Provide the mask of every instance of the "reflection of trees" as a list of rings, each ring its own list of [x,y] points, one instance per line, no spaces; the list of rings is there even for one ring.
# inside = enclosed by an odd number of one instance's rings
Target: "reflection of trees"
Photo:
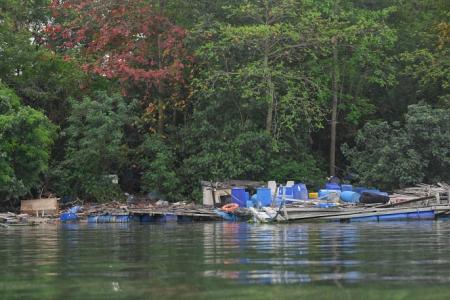
[[[24,227],[10,228],[0,232],[0,239],[1,241],[0,252],[0,287],[2,299],[10,299],[22,294],[38,294],[47,299],[55,299],[56,291],[52,289],[57,273],[57,263],[58,249],[57,230],[55,226],[46,226],[42,225],[37,227]]]
[[[184,293],[197,293],[203,290],[221,290],[224,284],[264,284],[307,283],[321,281],[340,283],[373,279],[381,281],[391,278],[444,278],[448,272],[446,256],[449,240],[446,236],[448,226],[440,222],[405,222],[365,223],[322,223],[271,225],[217,222],[213,223],[139,225],[135,224],[112,224],[45,226],[33,228],[14,228],[0,231],[0,292],[0,298],[13,298],[23,294],[23,299],[64,299],[69,293],[79,299],[96,295],[100,298],[107,298],[115,293],[134,295],[138,291],[155,297],[161,294],[177,296]]]

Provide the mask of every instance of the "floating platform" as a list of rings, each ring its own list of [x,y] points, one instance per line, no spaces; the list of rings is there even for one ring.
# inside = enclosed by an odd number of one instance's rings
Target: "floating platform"
[[[142,223],[161,223],[180,222],[182,223],[198,221],[207,221],[220,220],[219,216],[209,210],[199,210],[167,211],[162,210],[158,211],[147,209],[129,209],[128,213],[108,213],[99,215],[95,214],[88,215],[87,220],[88,223],[127,223],[131,222]]]
[[[310,220],[327,220],[350,221],[372,221],[395,220],[420,219],[434,219],[436,214],[436,207],[400,208],[334,208],[326,209],[314,208],[310,209],[306,208],[289,208],[287,207],[283,209],[283,216],[287,221]],[[446,209],[450,210],[450,206]]]
[[[450,216],[450,205],[439,205],[441,206],[417,207],[408,207],[402,208],[396,207],[392,208],[370,207],[343,207],[323,208],[291,206],[285,206],[278,210],[271,208],[264,208],[260,209],[250,208],[248,210],[255,222],[300,222],[323,221],[355,222],[368,221],[376,222],[385,221],[412,220],[431,220],[436,218]],[[224,219],[232,220],[229,217]]]

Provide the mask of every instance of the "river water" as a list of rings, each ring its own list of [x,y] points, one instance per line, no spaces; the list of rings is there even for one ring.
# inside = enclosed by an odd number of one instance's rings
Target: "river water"
[[[0,229],[0,299],[374,299],[450,299],[450,221],[423,221],[418,222],[350,223],[317,223],[274,225],[264,225],[240,223],[134,224],[70,224]]]

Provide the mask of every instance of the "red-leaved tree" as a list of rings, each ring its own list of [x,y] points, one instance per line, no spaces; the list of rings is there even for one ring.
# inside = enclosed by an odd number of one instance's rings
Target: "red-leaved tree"
[[[184,101],[176,94],[184,83],[187,66],[191,60],[187,53],[184,43],[186,32],[183,28],[175,25],[166,17],[160,14],[146,0],[52,0],[51,7],[53,19],[46,27],[48,42],[53,48],[81,60],[83,69],[87,72],[91,72],[109,78],[118,79],[122,85],[124,93],[133,89],[140,89],[144,91],[143,100],[149,114],[157,115],[157,124],[158,132],[162,133],[164,129],[165,112],[169,106],[176,110],[184,105]]]

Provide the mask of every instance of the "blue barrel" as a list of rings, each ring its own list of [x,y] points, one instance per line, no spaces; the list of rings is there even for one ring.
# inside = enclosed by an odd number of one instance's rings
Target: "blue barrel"
[[[284,192],[285,197],[288,198],[294,198],[293,189],[293,187],[291,187],[281,186],[278,190],[278,196],[282,197]]]
[[[341,193],[340,198],[343,201],[349,203],[358,203],[361,195],[359,193],[351,191],[345,191]]]
[[[294,199],[294,191],[293,187],[281,186],[280,187],[278,190],[277,201],[277,203],[281,203],[281,202],[283,198],[283,193],[285,198],[286,199]],[[287,204],[292,203],[292,201],[288,200],[285,200]]]
[[[74,213],[64,213],[60,215],[60,221],[65,222],[70,221],[74,221],[78,219],[78,216]]]
[[[301,183],[300,183],[293,186],[293,197],[296,199],[304,200],[308,200],[308,191],[305,184]]]
[[[129,222],[129,216],[127,215],[117,215],[115,221],[118,223],[125,223]]]
[[[232,202],[237,204],[241,207],[246,207],[246,203],[248,200],[248,194],[245,190],[245,188],[235,187],[231,189]]]
[[[327,190],[341,190],[341,188],[339,184],[335,183],[326,183],[325,188]]]
[[[88,215],[87,222],[90,223],[97,223],[97,219],[98,217],[94,215],[90,215],[89,217]]]
[[[153,215],[147,214],[143,214],[142,216],[141,214],[139,221],[140,219],[140,222],[144,223],[153,222],[155,221],[155,217]]]
[[[271,189],[262,187],[257,189],[257,199],[262,206],[270,206],[272,202]]]
[[[261,207],[260,202],[257,197],[257,194],[255,194],[250,197],[250,200],[247,201],[246,206],[246,207],[250,208],[251,207]]]
[[[165,222],[177,222],[177,215],[172,213],[168,213],[164,214],[163,219],[162,217],[160,221]]]
[[[111,221],[111,216],[109,215],[101,215],[103,216],[98,216],[97,221],[99,223],[110,223]]]
[[[348,185],[344,184],[341,186],[341,190],[342,192],[347,191],[353,191],[353,189],[352,185]]]

